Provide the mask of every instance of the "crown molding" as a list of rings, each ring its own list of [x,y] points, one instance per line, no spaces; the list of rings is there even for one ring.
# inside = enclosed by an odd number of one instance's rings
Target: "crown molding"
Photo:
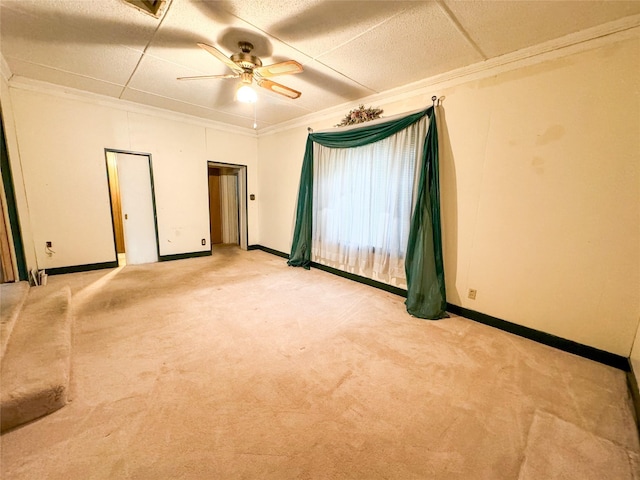
[[[346,110],[352,109],[355,104],[391,103],[418,95],[433,95],[435,90],[447,88],[493,76],[513,70],[564,57],[610,44],[634,38],[640,38],[640,15],[635,15],[587,29],[533,46],[427,78],[389,90],[351,101],[314,113],[285,122],[258,130],[258,136],[273,134],[298,127],[306,127],[310,124],[336,123],[336,118],[341,118]]]
[[[111,97],[68,87],[53,84],[20,76],[13,75],[8,83],[11,89],[27,91],[44,94],[55,97],[69,99],[106,107],[137,114],[146,115],[173,121],[177,121],[206,128],[210,128],[230,133],[257,137],[257,132],[252,129],[235,126],[191,115],[185,114],[121,99]]]

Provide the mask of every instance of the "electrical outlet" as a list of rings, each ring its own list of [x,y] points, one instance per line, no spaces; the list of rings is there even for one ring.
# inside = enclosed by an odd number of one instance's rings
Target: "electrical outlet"
[[[51,248],[52,246],[52,242],[50,241],[46,241],[46,246],[47,248]]]
[[[204,238],[201,240],[201,243],[204,247],[206,244],[206,240]]]
[[[474,300],[476,299],[477,291],[476,289],[469,289],[468,292],[468,298]]]

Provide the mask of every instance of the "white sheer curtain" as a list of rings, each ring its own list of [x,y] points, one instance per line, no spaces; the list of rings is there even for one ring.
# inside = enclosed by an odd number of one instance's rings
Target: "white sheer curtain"
[[[404,263],[420,157],[427,126],[426,118],[386,139],[363,147],[336,149],[315,144],[313,207],[312,261],[399,287],[406,287]]]

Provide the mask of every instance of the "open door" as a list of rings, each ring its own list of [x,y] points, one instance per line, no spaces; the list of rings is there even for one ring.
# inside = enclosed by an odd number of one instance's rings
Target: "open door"
[[[152,263],[158,261],[158,240],[151,163],[150,155],[111,151],[107,151],[107,159],[114,231],[114,239],[116,250],[120,258],[122,253],[125,253],[126,264],[135,264]]]

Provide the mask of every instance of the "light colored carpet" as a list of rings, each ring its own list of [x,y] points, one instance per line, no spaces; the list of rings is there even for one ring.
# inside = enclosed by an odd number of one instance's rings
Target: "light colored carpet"
[[[9,429],[40,417],[61,408],[67,403],[69,386],[71,337],[70,290],[68,286],[58,287],[41,286],[30,289],[8,343],[5,355],[0,362],[0,430],[4,432]]]
[[[72,402],[54,414],[2,435],[1,474],[3,479],[421,479],[472,480],[637,479],[638,439],[623,372],[459,317],[434,322],[411,318],[405,311],[402,298],[319,271],[289,268],[284,260],[260,251],[244,252],[236,248],[222,248],[209,257],[51,277],[49,285],[70,285],[75,322],[71,384]]]
[[[9,337],[11,336],[16,320],[28,294],[29,288],[29,283],[25,281],[21,282],[0,285],[0,361],[5,353]]]

